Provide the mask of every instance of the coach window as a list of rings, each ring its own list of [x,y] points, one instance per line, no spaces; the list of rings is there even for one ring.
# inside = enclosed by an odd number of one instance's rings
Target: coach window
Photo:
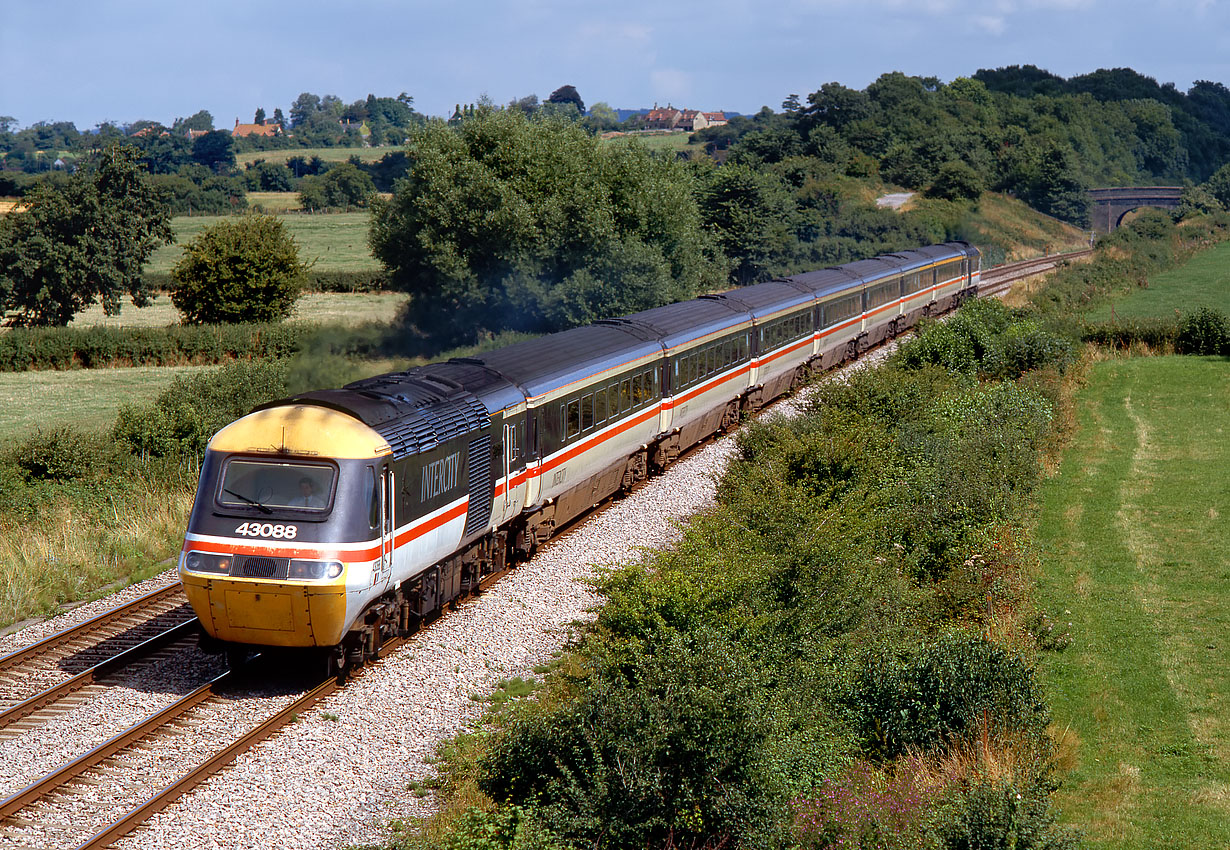
[[[643,399],[643,388],[641,380],[641,375],[635,375],[631,380],[631,402],[634,409],[640,406]]]
[[[631,383],[630,379],[624,378],[620,385],[620,406],[621,412],[626,412],[630,410],[632,406],[632,396]]]
[[[565,415],[565,439],[569,439],[573,438],[579,434],[581,430],[580,400],[573,400],[567,404]]]
[[[595,404],[595,424],[603,424],[608,418],[606,388],[601,388],[594,394]]]
[[[588,394],[583,397],[581,401],[581,431],[586,432],[592,429],[594,425],[594,399],[592,394]]]

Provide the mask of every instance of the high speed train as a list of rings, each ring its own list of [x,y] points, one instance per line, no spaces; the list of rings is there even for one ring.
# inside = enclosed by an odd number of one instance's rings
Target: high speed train
[[[494,350],[267,403],[216,433],[208,446],[179,564],[180,579],[210,645],[233,650],[254,647],[319,647],[336,668],[360,664],[378,652],[381,642],[465,595],[549,538],[562,524],[670,463],[679,453],[799,385],[814,371],[830,368],[901,332],[923,316],[943,313],[978,292],[980,253],[966,242],[951,242],[832,267],[606,320]]]

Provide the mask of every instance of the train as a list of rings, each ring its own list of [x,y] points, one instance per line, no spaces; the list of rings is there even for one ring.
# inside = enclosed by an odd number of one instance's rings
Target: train
[[[975,247],[959,240],[812,271],[602,321],[488,351],[266,403],[217,432],[208,444],[179,562],[179,578],[201,625],[203,646],[239,657],[255,647],[303,648],[321,652],[331,670],[344,671],[374,658],[390,635],[404,634],[524,558],[574,518],[670,464],[681,453],[806,382],[813,373],[829,369],[912,327],[922,317],[946,312],[978,293],[981,257]]]

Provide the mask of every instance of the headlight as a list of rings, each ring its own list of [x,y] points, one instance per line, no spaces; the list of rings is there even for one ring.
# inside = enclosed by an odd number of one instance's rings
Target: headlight
[[[288,578],[292,579],[311,580],[336,579],[341,576],[344,567],[340,562],[332,561],[321,561],[291,560],[289,567]]]
[[[193,551],[186,554],[184,562],[184,568],[189,571],[205,573],[228,574],[233,562],[233,555],[222,555]]]

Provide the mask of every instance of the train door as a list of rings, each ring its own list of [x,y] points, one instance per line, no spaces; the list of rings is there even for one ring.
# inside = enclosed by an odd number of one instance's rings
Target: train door
[[[526,480],[526,452],[525,447],[527,418],[523,413],[503,422],[503,430],[502,475],[505,482],[500,509],[506,518],[514,516],[520,512],[525,502]]]
[[[393,572],[394,558],[394,539],[396,530],[394,504],[395,488],[394,474],[390,464],[386,463],[380,467],[379,482],[380,500],[379,515],[380,553],[373,584],[383,589],[387,587]]]

